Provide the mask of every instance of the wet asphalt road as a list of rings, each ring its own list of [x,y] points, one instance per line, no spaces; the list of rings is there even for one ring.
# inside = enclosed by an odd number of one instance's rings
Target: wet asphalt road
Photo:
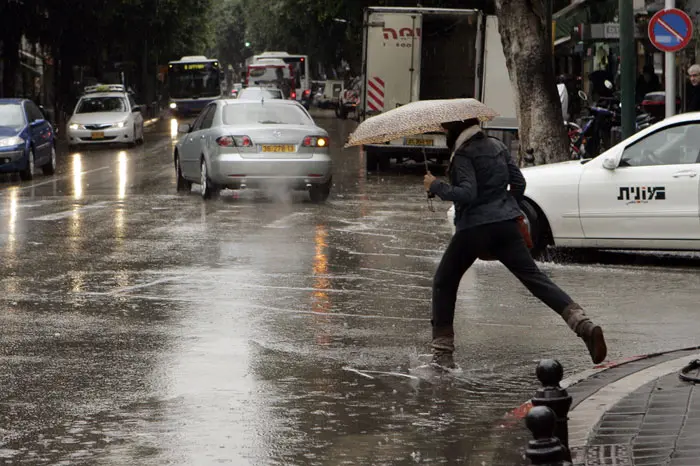
[[[220,200],[202,202],[196,185],[189,195],[176,195],[169,122],[163,122],[146,133],[146,145],[132,149],[113,148],[60,154],[58,174],[25,183],[0,175],[0,438],[0,460],[10,464],[198,465],[219,464],[349,464],[515,464],[527,440],[501,420],[506,413],[530,397],[536,384],[532,373],[536,359],[558,357],[569,374],[591,367],[583,343],[575,339],[559,318],[536,300],[499,264],[479,262],[463,279],[456,321],[458,360],[464,372],[448,378],[406,376],[428,349],[431,277],[450,234],[444,203],[430,213],[422,192],[420,167],[395,168],[387,174],[365,176],[361,152],[339,149],[354,123],[321,116],[316,120],[330,132],[334,145],[334,189],[326,205],[311,205],[304,193],[225,192]],[[611,359],[698,344],[697,291],[700,287],[699,260],[607,253],[560,263],[542,263],[544,269],[606,327]]]

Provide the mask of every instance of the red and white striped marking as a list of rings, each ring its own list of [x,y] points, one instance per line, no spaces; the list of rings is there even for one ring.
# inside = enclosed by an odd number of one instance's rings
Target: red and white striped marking
[[[367,104],[370,110],[377,111],[382,111],[384,107],[384,97],[385,83],[381,78],[377,77],[373,77],[368,80],[367,97]]]

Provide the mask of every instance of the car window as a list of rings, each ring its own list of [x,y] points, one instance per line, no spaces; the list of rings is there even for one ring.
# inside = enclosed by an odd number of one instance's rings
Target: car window
[[[32,102],[25,102],[25,107],[28,121],[31,122],[38,120],[42,120],[46,118],[44,116],[38,107]]]
[[[79,103],[75,113],[116,112],[127,112],[126,100],[122,97],[110,96],[101,96],[99,97],[82,97]]]
[[[263,98],[282,99],[283,97],[281,90],[277,89],[243,89],[239,94],[239,99],[258,100]]]
[[[255,102],[235,104],[230,104],[224,107],[222,116],[224,124],[229,125],[260,124],[279,124],[302,125],[314,125],[313,121],[305,111],[295,105],[269,102]]]
[[[201,129],[207,129],[211,128],[216,112],[216,105],[210,105],[207,113],[204,117],[202,122]]]
[[[19,129],[25,126],[26,123],[22,109],[19,104],[0,104],[0,127],[7,127],[15,129]]]
[[[209,106],[208,106],[203,109],[195,120],[192,125],[192,130],[190,131],[197,131],[201,129],[203,121],[206,117],[211,107]]]
[[[644,138],[625,149],[621,159],[620,166],[632,166],[672,165],[700,163],[700,124],[692,123],[665,128]]]

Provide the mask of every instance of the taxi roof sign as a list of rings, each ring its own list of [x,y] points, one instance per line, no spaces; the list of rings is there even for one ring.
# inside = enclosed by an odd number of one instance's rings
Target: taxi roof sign
[[[96,84],[98,85],[87,86],[83,89],[85,93],[106,92],[126,92],[124,85],[120,84]]]

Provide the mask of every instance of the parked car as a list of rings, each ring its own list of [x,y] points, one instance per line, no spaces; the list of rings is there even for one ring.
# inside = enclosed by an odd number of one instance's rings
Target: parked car
[[[342,91],[343,93],[344,84],[342,80],[328,80],[323,83],[321,91],[317,98],[317,106],[320,108],[337,108]]]
[[[524,168],[523,173],[527,182],[524,201],[521,206],[530,223],[531,235],[534,243],[533,254],[537,255],[548,246],[557,246],[583,248],[649,250],[677,250],[700,251],[700,112],[678,115],[664,120],[640,131],[593,159],[567,162]],[[447,215],[454,222],[454,209]]]
[[[176,172],[178,191],[190,192],[192,182],[201,184],[201,196],[206,199],[216,196],[222,188],[236,189],[265,187],[273,185],[308,191],[313,202],[324,202],[330,194],[332,180],[328,133],[317,125],[302,105],[295,101],[277,99],[266,101],[250,101],[238,99],[222,99],[209,104],[191,125],[181,124],[178,131],[183,134],[174,149],[174,164]]]
[[[55,172],[57,159],[56,154],[54,129],[41,111],[32,101],[25,99],[0,99],[0,173],[19,172],[21,180],[32,180],[36,172],[36,168],[41,168],[44,174],[51,175]]]
[[[127,93],[123,85],[96,85],[86,87],[84,95],[80,98],[70,119],[67,124],[67,131],[68,145],[73,146],[87,144],[124,143],[132,145],[143,143],[144,135],[144,121],[141,111],[141,107],[137,105],[132,95]]]

